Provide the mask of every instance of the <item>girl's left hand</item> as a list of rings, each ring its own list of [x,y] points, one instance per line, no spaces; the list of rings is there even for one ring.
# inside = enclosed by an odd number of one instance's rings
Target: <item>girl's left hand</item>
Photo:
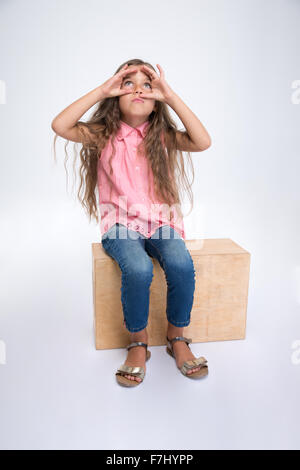
[[[160,72],[160,76],[154,71],[146,65],[142,65],[141,70],[146,74],[150,76],[151,80],[151,87],[152,87],[151,91],[144,92],[139,95],[141,98],[145,99],[149,98],[164,102],[166,103],[171,96],[174,92],[170,87],[165,80],[163,69],[161,68],[159,64],[156,64]]]

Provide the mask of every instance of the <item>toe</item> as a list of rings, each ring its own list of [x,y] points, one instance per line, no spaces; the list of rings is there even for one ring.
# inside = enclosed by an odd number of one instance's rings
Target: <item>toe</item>
[[[135,380],[139,382],[142,380],[138,377],[137,377],[130,375],[126,375],[124,376],[130,380]]]

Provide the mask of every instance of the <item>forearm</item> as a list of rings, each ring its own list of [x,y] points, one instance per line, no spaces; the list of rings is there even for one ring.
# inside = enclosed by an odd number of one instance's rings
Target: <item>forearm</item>
[[[211,144],[211,139],[207,131],[203,125],[198,118],[191,110],[181,99],[174,91],[166,101],[166,103],[176,112],[183,124],[187,132],[190,139],[194,144],[200,148],[208,148]]]
[[[70,129],[75,126],[82,116],[93,106],[104,97],[103,91],[101,86],[98,87],[88,93],[77,100],[71,104],[56,116],[52,122],[52,129]]]

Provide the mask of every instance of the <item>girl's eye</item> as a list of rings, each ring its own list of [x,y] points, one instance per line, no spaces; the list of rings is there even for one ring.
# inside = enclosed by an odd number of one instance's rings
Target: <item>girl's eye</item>
[[[132,81],[128,80],[124,82],[125,87],[127,83],[132,83]],[[147,82],[146,81],[145,85],[149,85],[150,89],[151,88],[151,84]]]

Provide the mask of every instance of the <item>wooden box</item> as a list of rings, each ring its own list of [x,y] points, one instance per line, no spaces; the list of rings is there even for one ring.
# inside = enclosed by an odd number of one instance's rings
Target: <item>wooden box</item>
[[[202,342],[244,339],[246,334],[246,320],[250,264],[250,253],[230,239],[202,239],[200,240],[185,240],[186,245],[191,254],[194,263],[196,274],[196,285],[190,325],[184,328],[184,336],[192,338],[193,343]],[[130,334],[123,323],[123,315],[121,299],[121,271],[117,262],[105,253],[101,243],[92,243],[93,274],[94,331],[96,349],[108,349],[125,347],[130,341]],[[150,290],[149,316],[147,329],[149,346],[167,344],[165,339],[167,327],[166,306],[167,286],[164,272],[156,259],[150,258],[153,263],[153,278]]]

